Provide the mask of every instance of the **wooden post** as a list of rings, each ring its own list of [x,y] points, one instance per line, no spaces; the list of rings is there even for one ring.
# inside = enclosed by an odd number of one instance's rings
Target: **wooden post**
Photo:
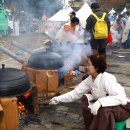
[[[33,102],[34,112],[35,114],[39,114],[39,104],[38,95],[37,88],[34,84],[32,90]]]
[[[1,98],[0,101],[1,105],[3,108],[3,112],[4,113],[0,114],[0,130],[19,130],[19,118],[18,111],[17,98],[15,97],[11,98]]]
[[[68,85],[67,84],[73,81],[73,75],[67,74],[64,76],[64,85]]]

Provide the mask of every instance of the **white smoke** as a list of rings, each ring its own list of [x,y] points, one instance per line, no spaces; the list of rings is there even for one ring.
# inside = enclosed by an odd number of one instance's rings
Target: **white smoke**
[[[9,1],[4,3],[7,4],[4,6],[7,6],[12,9],[14,10],[15,15],[21,16],[19,15],[21,15],[20,12],[22,11],[32,14],[32,16],[34,16],[38,18],[42,16],[44,12],[45,13],[46,13],[47,16],[49,16],[53,15],[59,10],[63,7],[64,3],[64,0],[40,0],[36,1],[26,0],[19,0],[15,1],[17,0],[13,1],[15,0],[10,1],[8,0]]]
[[[69,45],[64,46],[69,49],[65,50],[68,51],[66,50],[72,51],[65,57],[64,58],[64,66],[59,70],[64,72],[67,71],[72,70],[76,68],[84,62],[82,61],[88,57],[88,56],[92,54],[92,50],[91,49],[90,44],[85,44],[87,45],[83,44],[80,44],[80,43],[79,44],[75,44],[71,45],[73,46]]]

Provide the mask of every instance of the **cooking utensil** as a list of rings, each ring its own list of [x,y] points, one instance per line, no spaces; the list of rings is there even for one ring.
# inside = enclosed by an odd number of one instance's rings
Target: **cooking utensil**
[[[63,60],[62,56],[54,52],[37,52],[39,53],[35,53],[31,55],[30,56],[27,62],[28,62],[28,66],[32,68],[39,69],[51,69],[55,70],[53,69],[58,69],[62,67],[63,65]],[[0,51],[1,51],[14,59],[23,64],[24,62],[25,61],[21,59],[9,50],[2,46],[0,46]]]
[[[6,97],[19,96],[24,94],[33,88],[31,86],[29,80],[25,72],[22,71],[18,69],[14,68],[5,68],[4,64],[2,64],[2,68],[0,68],[0,97]]]

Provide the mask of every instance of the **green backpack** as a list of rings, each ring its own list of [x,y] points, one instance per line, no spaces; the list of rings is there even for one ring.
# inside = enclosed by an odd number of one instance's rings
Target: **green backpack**
[[[106,15],[106,13],[103,13],[103,16],[100,18],[98,18],[96,14],[93,13],[92,15],[96,18],[97,22],[96,20],[95,26],[93,32],[95,40],[96,39],[106,39],[108,36],[108,29],[107,24],[104,20],[104,19]]]

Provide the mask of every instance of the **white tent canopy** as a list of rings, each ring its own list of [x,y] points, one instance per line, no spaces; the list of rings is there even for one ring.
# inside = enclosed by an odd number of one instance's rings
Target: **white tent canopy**
[[[74,10],[70,7],[64,7],[64,8],[60,10],[54,15],[50,18],[47,20],[52,21],[68,21],[70,19],[69,14],[72,10],[73,11]]]
[[[123,11],[120,13],[122,14],[127,11],[126,6]]]
[[[68,0],[64,0],[65,7],[66,6],[68,6],[69,5]]]
[[[80,8],[82,9],[79,9],[76,13],[76,15],[80,20],[82,27],[85,27],[87,18],[88,18],[91,13],[92,15],[92,11],[88,4],[85,2],[85,4]]]
[[[112,8],[108,14],[112,15],[113,14],[117,12]]]

